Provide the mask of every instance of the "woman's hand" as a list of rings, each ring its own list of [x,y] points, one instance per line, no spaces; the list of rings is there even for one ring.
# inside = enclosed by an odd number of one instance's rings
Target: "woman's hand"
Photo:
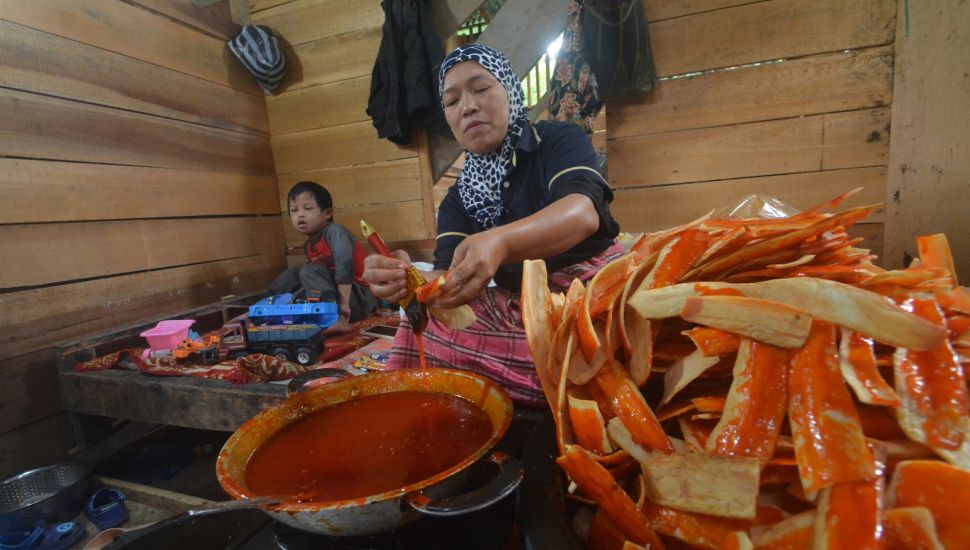
[[[500,265],[506,260],[507,248],[500,231],[492,229],[465,237],[454,251],[451,268],[441,289],[441,294],[431,302],[433,306],[444,308],[452,308],[471,302],[491,281]]]
[[[405,271],[410,264],[410,258],[406,252],[398,250],[393,252],[394,258],[378,255],[370,255],[365,260],[363,278],[368,284],[371,291],[376,297],[395,303],[404,298],[407,293],[407,288]]]

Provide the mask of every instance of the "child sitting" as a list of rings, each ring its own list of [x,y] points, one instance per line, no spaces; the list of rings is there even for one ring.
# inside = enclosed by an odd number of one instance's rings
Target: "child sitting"
[[[377,301],[362,278],[366,251],[346,227],[333,222],[333,205],[330,193],[316,182],[304,181],[294,185],[288,193],[289,215],[294,228],[309,239],[303,245],[309,263],[289,268],[279,275],[269,287],[269,294],[291,293],[297,296],[302,290],[309,296],[319,293],[320,301],[338,302],[340,315],[338,320],[327,329],[326,333],[346,333],[352,330],[350,323],[368,317],[375,308]]]

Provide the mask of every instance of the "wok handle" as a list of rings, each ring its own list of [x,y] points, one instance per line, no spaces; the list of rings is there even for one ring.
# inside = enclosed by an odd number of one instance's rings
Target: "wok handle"
[[[306,392],[309,388],[304,385],[314,379],[327,377],[338,378],[346,378],[352,374],[342,369],[336,368],[320,368],[305,372],[294,377],[286,386],[286,396],[290,397],[296,394]]]
[[[420,513],[432,516],[443,517],[453,516],[472,512],[483,509],[497,502],[515,490],[521,482],[523,475],[523,470],[517,459],[504,453],[494,452],[479,462],[493,462],[497,467],[497,471],[494,477],[482,487],[464,494],[432,500],[421,491],[408,494],[405,498],[406,503]]]

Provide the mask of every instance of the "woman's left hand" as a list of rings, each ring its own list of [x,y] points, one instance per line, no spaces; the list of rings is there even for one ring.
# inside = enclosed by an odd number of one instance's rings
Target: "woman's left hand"
[[[500,231],[493,229],[468,236],[455,249],[451,266],[439,296],[432,301],[431,305],[442,308],[452,308],[471,302],[490,282],[507,255],[507,250]]]

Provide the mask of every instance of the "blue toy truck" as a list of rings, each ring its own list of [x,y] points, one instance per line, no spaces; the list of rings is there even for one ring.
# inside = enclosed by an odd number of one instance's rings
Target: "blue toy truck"
[[[314,364],[324,339],[323,330],[337,320],[339,314],[337,303],[327,302],[292,303],[292,295],[284,294],[267,298],[249,307],[248,313],[237,317],[225,323],[220,331],[219,359],[235,358],[253,353],[269,354],[279,359],[292,361],[304,366]]]

